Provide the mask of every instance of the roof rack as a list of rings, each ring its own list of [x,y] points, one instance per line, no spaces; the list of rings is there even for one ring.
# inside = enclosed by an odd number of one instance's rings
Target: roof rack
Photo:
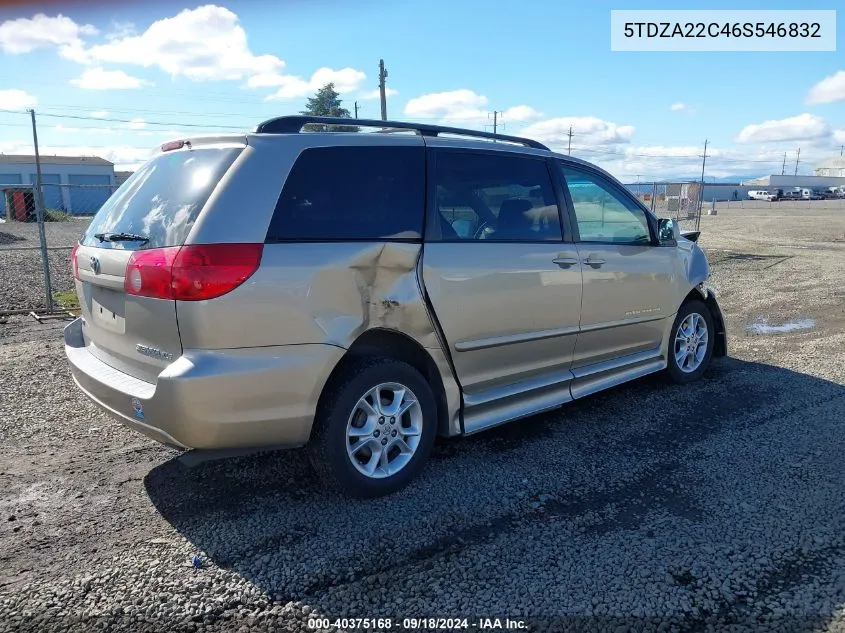
[[[537,149],[550,151],[548,147],[532,139],[453,127],[397,121],[386,121],[370,119],[358,119],[335,117],[303,116],[283,116],[267,120],[257,125],[254,131],[258,133],[289,134],[300,133],[306,124],[335,125],[384,128],[383,131],[394,130],[408,130],[416,132],[422,136],[436,137],[442,134],[446,134],[485,139],[514,143]]]

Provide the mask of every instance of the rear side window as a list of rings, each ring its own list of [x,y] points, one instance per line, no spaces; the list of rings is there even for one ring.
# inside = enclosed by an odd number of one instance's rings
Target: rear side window
[[[183,244],[198,215],[218,183],[243,148],[203,148],[193,150],[164,153],[147,162],[123,183],[99,210],[83,236],[82,245],[132,250],[143,248],[159,248]],[[105,233],[127,233],[142,236],[149,241],[101,241],[96,235]]]
[[[343,146],[306,149],[302,152],[291,170],[278,201],[267,235],[267,241],[322,240],[419,240],[422,234],[424,207],[425,151],[423,147]]]

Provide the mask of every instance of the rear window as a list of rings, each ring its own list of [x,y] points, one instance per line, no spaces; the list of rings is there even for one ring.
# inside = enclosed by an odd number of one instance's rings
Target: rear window
[[[193,150],[165,153],[145,163],[110,197],[97,213],[83,237],[82,245],[131,250],[145,248],[157,248],[180,245],[184,242],[200,211],[217,185],[243,148],[204,148]],[[149,241],[102,241],[94,235],[104,233],[130,233],[144,236]]]
[[[305,149],[300,155],[291,170],[280,196],[267,235],[267,241],[309,240],[314,241],[339,240],[419,240],[422,234],[424,207],[425,153],[423,147],[344,146]]]

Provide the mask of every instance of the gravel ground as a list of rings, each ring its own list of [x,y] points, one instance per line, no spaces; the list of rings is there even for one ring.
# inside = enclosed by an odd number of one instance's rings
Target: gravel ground
[[[308,631],[310,618],[393,618],[393,630],[401,630],[403,617],[468,618],[468,631],[484,616],[523,621],[530,630],[687,631],[845,631],[845,362],[845,213],[780,210],[761,214],[733,210],[702,219],[702,243],[709,251],[729,328],[731,357],[715,363],[703,380],[685,387],[669,386],[655,376],[471,438],[439,442],[428,468],[412,486],[389,499],[350,501],[320,489],[301,452],[291,451],[184,467],[173,453],[105,418],[74,389],[64,363],[59,327],[16,317],[0,327],[0,415],[5,456],[0,471],[0,522],[5,546],[0,551],[0,631]],[[760,323],[775,333],[754,334]]]
[[[46,306],[42,261],[37,223],[6,222],[0,224],[0,287],[0,312],[7,310],[42,309]],[[67,292],[73,289],[72,271],[69,258],[72,246],[88,225],[90,218],[75,218],[65,222],[45,222],[45,233],[49,255],[52,288],[54,292]]]

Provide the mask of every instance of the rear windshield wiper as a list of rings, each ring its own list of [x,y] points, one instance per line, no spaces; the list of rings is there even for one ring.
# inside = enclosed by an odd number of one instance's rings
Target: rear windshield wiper
[[[113,233],[103,232],[105,233],[97,233],[93,235],[101,242],[134,241],[145,243],[149,242],[150,238],[143,235],[123,232]]]

